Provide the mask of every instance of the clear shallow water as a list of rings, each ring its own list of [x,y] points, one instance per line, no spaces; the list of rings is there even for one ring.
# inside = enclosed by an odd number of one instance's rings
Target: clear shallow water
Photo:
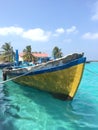
[[[49,94],[29,87],[23,86],[18,85],[10,81],[7,85],[0,85],[0,130],[98,130],[98,63],[89,63],[91,64],[86,64],[84,74],[78,90],[75,96],[73,101],[63,101],[56,99],[55,99]],[[94,73],[92,73],[87,70],[90,70]],[[0,76],[0,80],[3,80],[1,79],[1,74]]]

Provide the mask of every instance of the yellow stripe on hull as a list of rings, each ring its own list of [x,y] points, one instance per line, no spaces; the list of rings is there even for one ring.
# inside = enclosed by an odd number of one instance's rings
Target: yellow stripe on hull
[[[23,85],[23,84],[26,85],[31,86],[37,88],[41,90],[48,91],[48,92],[60,94],[67,95],[73,98],[75,93],[77,89],[81,79],[84,66],[84,63],[82,63],[77,65],[76,65],[69,68],[63,69],[65,70],[60,70],[52,72],[50,72],[39,74],[33,75],[23,76],[14,80],[14,81]]]
[[[74,97],[75,94],[77,90],[82,77],[83,72],[84,68],[84,64],[83,63],[78,65],[77,64],[76,74],[74,76],[74,80],[71,86],[71,89],[69,95],[70,97]]]

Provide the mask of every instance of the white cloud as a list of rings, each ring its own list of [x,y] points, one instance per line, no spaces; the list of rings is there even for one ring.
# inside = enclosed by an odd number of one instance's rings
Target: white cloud
[[[66,31],[62,28],[58,28],[54,31],[56,32],[52,35],[57,37],[58,36],[60,36],[60,34],[62,34]]]
[[[60,28],[56,29],[55,34],[54,32],[53,36],[60,36],[58,35],[62,34],[66,32],[68,34],[74,34],[78,33],[78,31],[76,27],[77,26],[73,26],[71,27],[66,29],[66,30],[62,28]]]
[[[70,28],[66,29],[66,33],[68,34],[73,33],[77,33],[78,31],[76,27],[77,26],[73,26]]]
[[[34,29],[30,29],[26,31],[22,28],[18,27],[10,26],[11,27],[6,27],[0,28],[0,34],[1,36],[14,35],[18,35],[22,37],[22,38],[26,38],[31,40],[34,41],[48,41],[51,34],[50,32],[46,32],[42,29],[38,28]]]
[[[50,36],[53,36],[51,35],[55,36],[59,36],[65,32],[69,34],[72,33],[76,33],[77,31],[76,27],[74,26],[73,26],[70,28],[65,30],[62,28],[58,28],[56,29],[54,34],[51,33],[53,32],[46,31],[40,28],[37,28],[25,30],[24,28],[19,27],[15,26],[17,27],[13,26],[9,26],[11,27],[4,27],[0,28],[0,34],[1,36],[5,36],[14,35],[19,36],[23,38],[28,39],[32,41],[36,41],[43,42],[49,41]]]
[[[23,33],[23,28],[11,26],[9,27],[0,28],[0,35],[5,36],[10,34],[14,34],[19,35]]]
[[[92,20],[95,20],[93,21],[98,20],[98,13],[96,13],[96,14],[92,16]]]
[[[37,29],[31,29],[27,31],[24,32],[22,36],[25,38],[29,39],[33,41],[48,41],[51,33],[50,32],[46,32],[43,30],[39,28],[35,28]]]
[[[89,32],[85,33],[82,37],[85,39],[90,39],[94,40],[98,39],[98,33],[92,33]]]
[[[58,28],[57,30],[56,28],[56,33],[59,33],[60,34],[65,32],[66,31],[62,28]]]
[[[98,20],[98,0],[95,4],[94,2],[93,9],[93,13],[94,13],[92,17],[90,18],[95,21],[96,20]]]

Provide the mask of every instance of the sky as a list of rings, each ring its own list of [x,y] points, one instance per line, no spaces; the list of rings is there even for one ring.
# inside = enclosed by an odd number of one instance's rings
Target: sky
[[[0,0],[0,49],[5,42],[11,43],[11,46],[13,46],[14,50],[18,49],[20,53],[21,52],[27,47],[25,46],[31,45],[33,51],[39,52],[43,52],[48,53],[51,57],[53,48],[56,46],[61,49],[61,50],[64,56],[65,55],[73,53],[80,53],[84,52],[84,54],[87,58],[89,60],[98,60],[98,0]]]

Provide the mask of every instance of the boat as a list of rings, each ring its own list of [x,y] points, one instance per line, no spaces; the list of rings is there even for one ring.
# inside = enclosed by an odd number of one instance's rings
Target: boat
[[[0,69],[2,69],[6,67],[10,67],[14,65],[14,63],[10,62],[2,62],[4,63],[0,63]]]
[[[13,81],[21,85],[25,85],[28,86],[44,91],[51,93],[53,96],[62,100],[72,100],[74,97],[78,89],[80,82],[82,78],[84,68],[86,61],[86,57],[84,57],[84,53],[74,53],[57,59],[52,60],[42,63],[31,66],[21,67],[20,66],[18,67],[7,68],[3,69],[3,78],[4,82],[5,82],[11,79]]]

